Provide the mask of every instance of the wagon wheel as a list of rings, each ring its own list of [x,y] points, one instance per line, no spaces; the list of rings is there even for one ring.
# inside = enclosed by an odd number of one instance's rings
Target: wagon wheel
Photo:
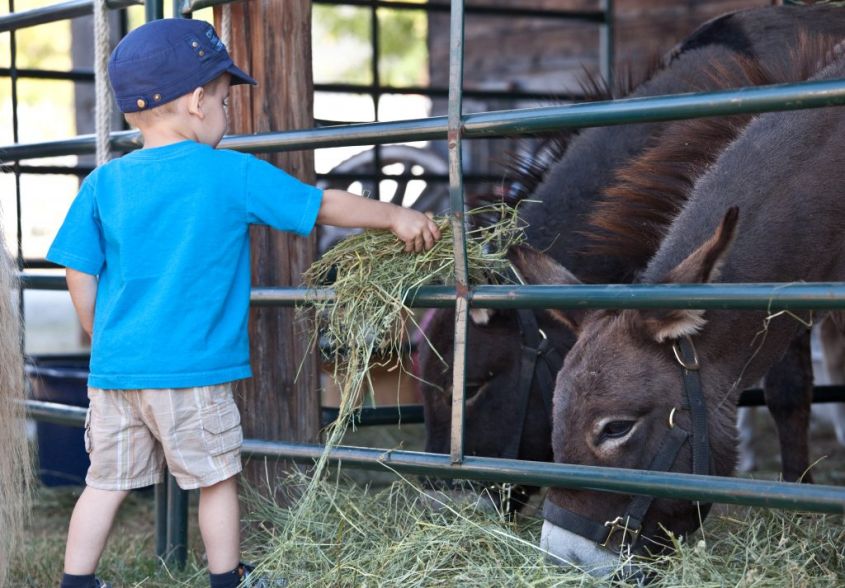
[[[447,183],[425,178],[432,175],[447,175],[449,166],[443,158],[432,150],[403,145],[388,145],[380,148],[380,172],[385,176],[380,182],[380,199],[418,210],[438,214],[446,213],[449,207]],[[339,177],[323,179],[319,184],[321,188],[336,188],[348,190],[355,185],[355,192],[363,190],[365,194],[376,194],[375,185],[374,149],[369,149],[351,157],[337,165],[330,173],[343,175]],[[345,237],[358,231],[352,229],[319,226],[318,231],[318,247],[321,254]]]

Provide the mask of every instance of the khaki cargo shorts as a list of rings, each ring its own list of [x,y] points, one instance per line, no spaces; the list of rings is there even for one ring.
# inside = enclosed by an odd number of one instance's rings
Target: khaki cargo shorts
[[[243,439],[239,412],[234,402],[231,383],[212,386],[173,389],[107,390],[88,388],[90,403],[85,426],[85,443],[91,462],[85,481],[91,487],[107,490],[128,490],[162,482],[165,463],[181,488],[192,489],[210,486],[241,472],[240,450]]]

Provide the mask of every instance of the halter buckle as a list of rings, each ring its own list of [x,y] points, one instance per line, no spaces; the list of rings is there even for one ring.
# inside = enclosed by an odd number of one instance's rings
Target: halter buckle
[[[624,536],[629,532],[632,536],[632,540],[636,541],[639,536],[641,529],[634,529],[628,526],[629,518],[626,516],[618,516],[611,521],[606,521],[604,524],[605,527],[610,527],[608,534],[604,542],[600,543],[602,547],[608,547],[609,544],[613,536],[617,531],[621,531],[623,535],[623,544],[624,542]]]
[[[674,340],[672,344],[672,349],[677,362],[685,369],[689,371],[697,371],[700,367],[699,360],[696,349],[691,340],[687,335],[683,339],[687,342],[686,349],[682,348],[681,339]],[[687,358],[685,352],[686,350],[690,351],[692,356],[691,358]]]

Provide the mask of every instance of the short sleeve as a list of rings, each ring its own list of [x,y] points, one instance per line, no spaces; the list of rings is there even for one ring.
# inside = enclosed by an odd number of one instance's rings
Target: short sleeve
[[[90,176],[83,183],[67,214],[63,223],[47,254],[48,260],[63,266],[92,275],[98,275],[102,269],[105,257],[102,230],[96,206],[94,183]]]
[[[322,199],[322,190],[302,182],[269,163],[255,157],[249,156],[246,167],[246,203],[247,221],[251,224],[260,224],[267,225],[279,230],[288,231],[301,235],[308,235],[315,225]]]

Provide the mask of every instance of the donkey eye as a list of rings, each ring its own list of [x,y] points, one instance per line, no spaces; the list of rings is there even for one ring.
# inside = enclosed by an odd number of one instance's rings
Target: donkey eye
[[[632,420],[618,420],[616,421],[611,421],[605,424],[600,434],[599,442],[612,439],[616,439],[624,437],[631,431],[636,421]]]

